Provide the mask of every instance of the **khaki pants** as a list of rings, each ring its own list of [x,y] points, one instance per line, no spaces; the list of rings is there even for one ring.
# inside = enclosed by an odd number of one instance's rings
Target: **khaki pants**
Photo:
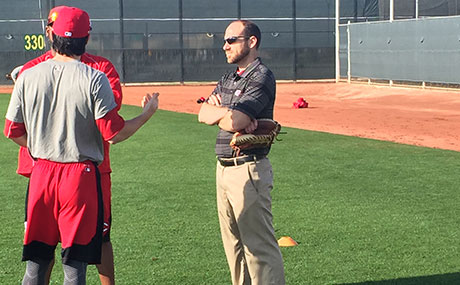
[[[263,285],[272,284],[281,285],[285,284],[283,263],[281,253],[274,233],[271,209],[271,197],[270,193],[273,187],[273,177],[271,164],[267,157],[255,162],[248,162],[238,166],[223,167],[217,162],[216,176],[217,196],[217,203],[222,239],[230,270],[233,284],[244,284]]]

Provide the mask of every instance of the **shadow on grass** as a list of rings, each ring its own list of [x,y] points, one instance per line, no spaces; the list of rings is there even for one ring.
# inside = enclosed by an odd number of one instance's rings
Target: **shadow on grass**
[[[367,284],[372,285],[443,285],[460,284],[460,273],[450,273],[446,274],[434,275],[429,276],[425,276],[406,278],[395,279],[391,280],[375,281],[370,281],[355,283],[344,283],[339,285],[363,285]]]

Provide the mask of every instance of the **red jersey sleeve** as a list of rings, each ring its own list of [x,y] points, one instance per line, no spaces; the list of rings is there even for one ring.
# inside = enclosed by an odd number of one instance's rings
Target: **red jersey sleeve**
[[[20,137],[26,134],[25,124],[23,123],[21,123],[13,122],[7,119],[5,119],[4,134],[7,138],[15,138]]]
[[[115,68],[111,62],[107,61],[107,64],[105,69],[104,72],[109,80],[114,96],[115,101],[117,105],[117,110],[120,110],[122,102],[122,90],[120,82],[119,76]]]
[[[125,122],[123,118],[119,115],[116,109],[117,108],[115,108],[110,111],[103,117],[99,119],[96,120],[96,124],[98,128],[101,133],[104,140],[107,141],[111,140],[113,137],[117,135],[124,126]]]

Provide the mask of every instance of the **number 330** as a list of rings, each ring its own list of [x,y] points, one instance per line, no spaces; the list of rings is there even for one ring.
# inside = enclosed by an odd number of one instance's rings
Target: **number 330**
[[[24,38],[24,46],[25,50],[43,50],[45,46],[44,37],[43,35],[25,35]]]

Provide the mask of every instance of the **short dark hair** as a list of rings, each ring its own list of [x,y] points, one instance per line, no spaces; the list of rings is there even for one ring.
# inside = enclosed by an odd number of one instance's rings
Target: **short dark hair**
[[[66,38],[58,36],[53,33],[52,38],[53,36],[52,48],[54,51],[62,55],[71,56],[81,56],[85,51],[86,45],[88,41],[88,36],[83,38]]]
[[[258,49],[260,45],[261,41],[261,32],[258,26],[254,23],[248,20],[238,20],[243,24],[244,28],[244,35],[249,37],[252,36],[256,37],[257,38],[256,49]]]

